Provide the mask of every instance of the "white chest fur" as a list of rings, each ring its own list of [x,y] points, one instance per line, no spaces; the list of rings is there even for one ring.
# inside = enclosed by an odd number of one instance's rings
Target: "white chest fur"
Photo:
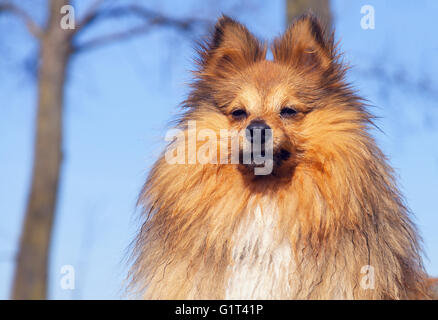
[[[293,268],[291,247],[287,241],[281,239],[278,233],[278,216],[277,211],[272,204],[266,204],[261,206],[258,205],[243,218],[237,231],[233,237],[233,249],[232,253],[234,262],[229,268],[229,275],[226,291],[226,299],[278,299],[290,297],[290,288],[288,277]]]

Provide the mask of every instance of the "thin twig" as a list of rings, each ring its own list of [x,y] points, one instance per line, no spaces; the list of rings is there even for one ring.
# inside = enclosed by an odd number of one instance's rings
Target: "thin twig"
[[[11,3],[7,2],[4,2],[0,3],[0,13],[5,12],[7,12],[15,15],[21,19],[23,20],[26,25],[28,30],[33,36],[37,38],[41,38],[43,31],[41,27],[35,23],[33,19],[22,9]]]

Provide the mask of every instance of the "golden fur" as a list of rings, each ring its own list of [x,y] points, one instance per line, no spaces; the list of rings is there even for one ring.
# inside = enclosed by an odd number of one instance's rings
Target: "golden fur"
[[[212,36],[200,49],[199,66],[193,88],[185,104],[187,108],[177,125],[187,134],[187,121],[196,120],[197,131],[206,128],[219,133],[220,129],[244,129],[252,119],[263,119],[272,127],[274,134],[274,151],[285,147],[292,156],[274,167],[274,171],[269,176],[254,176],[244,164],[168,164],[163,154],[151,170],[139,199],[144,211],[144,221],[135,243],[133,267],[130,274],[133,286],[148,299],[225,299],[234,266],[245,260],[244,253],[240,258],[233,255],[239,228],[245,229],[253,211],[266,215],[275,210],[276,217],[273,236],[266,248],[290,248],[291,257],[279,277],[284,280],[284,288],[269,288],[248,298],[316,299],[392,299],[427,298],[424,269],[422,265],[418,234],[394,178],[393,172],[369,132],[373,120],[363,103],[344,80],[345,69],[331,37],[326,35],[315,18],[308,15],[297,20],[282,37],[275,40],[272,47],[274,61],[265,60],[266,47],[257,41],[244,26],[227,17],[219,19]],[[375,289],[363,289],[361,285],[361,269],[369,264],[375,268]],[[281,107],[292,105],[299,111],[294,119],[280,119],[279,114]],[[229,115],[235,108],[244,108],[248,113],[247,119],[238,122]],[[261,251],[257,242],[250,254],[256,255]],[[267,263],[272,259],[269,252],[264,252]]]

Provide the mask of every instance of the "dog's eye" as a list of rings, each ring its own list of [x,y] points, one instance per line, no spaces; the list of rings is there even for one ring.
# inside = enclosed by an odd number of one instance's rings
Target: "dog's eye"
[[[296,115],[298,111],[293,108],[289,107],[284,107],[280,112],[280,116],[284,118],[290,118]]]
[[[231,114],[234,119],[238,120],[242,120],[246,118],[247,116],[247,114],[245,110],[241,109],[237,109],[233,111],[232,110]]]

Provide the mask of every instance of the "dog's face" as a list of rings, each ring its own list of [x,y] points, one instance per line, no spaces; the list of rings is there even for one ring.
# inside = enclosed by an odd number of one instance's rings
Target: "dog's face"
[[[241,131],[246,129],[246,138],[250,143],[261,142],[262,154],[266,145],[272,145],[273,170],[271,176],[282,176],[301,163],[319,166],[322,160],[337,148],[347,148],[345,136],[351,124],[361,122],[364,115],[354,105],[354,98],[343,81],[344,70],[339,63],[332,39],[327,39],[317,21],[309,16],[296,22],[282,37],[275,39],[272,47],[273,61],[266,60],[266,47],[258,42],[243,25],[223,16],[218,22],[212,40],[201,50],[200,69],[197,73],[198,79],[187,103],[195,106],[193,113],[201,112],[203,117],[209,116],[218,120],[210,123],[214,130],[225,129]],[[250,174],[257,164],[252,162],[237,165],[243,173]]]
[[[285,169],[291,166],[299,156],[297,124],[307,111],[306,106],[299,102],[295,90],[293,78],[288,75],[287,69],[274,62],[264,60],[256,63],[236,76],[232,81],[241,84],[235,90],[233,99],[221,109],[224,114],[228,119],[231,128],[239,132],[247,131],[244,138],[254,146],[259,142],[262,156],[268,155],[267,149],[271,147],[272,153],[274,175],[281,168]],[[252,162],[246,163],[242,160],[239,167],[243,173],[253,173],[253,168],[257,166],[252,155]],[[244,153],[243,147],[241,143],[241,154]]]

